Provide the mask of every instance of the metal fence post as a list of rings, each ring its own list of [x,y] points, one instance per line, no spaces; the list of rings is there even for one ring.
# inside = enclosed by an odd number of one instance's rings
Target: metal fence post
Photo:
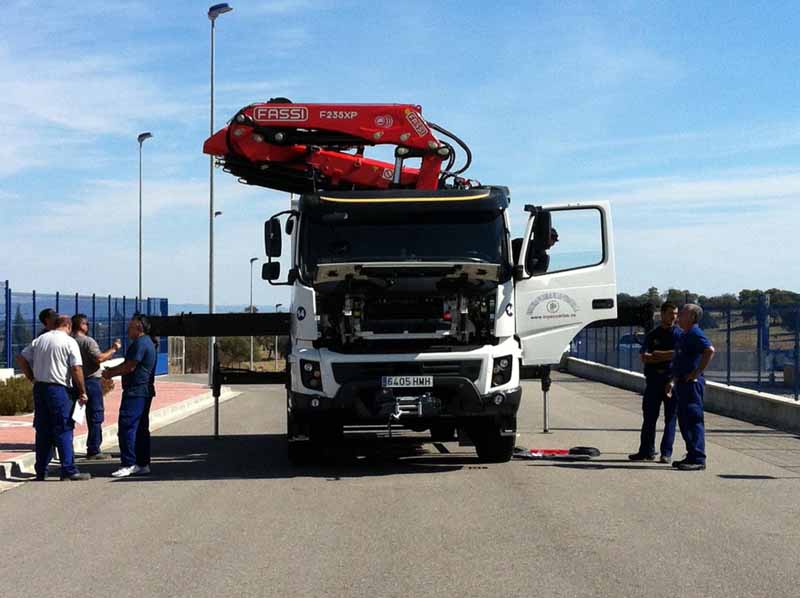
[[[37,337],[36,336],[37,309],[36,308],[36,292],[34,289],[32,292],[32,328],[33,338]]]
[[[794,386],[794,400],[797,401],[800,388],[800,308],[798,308],[794,320],[795,325],[794,352],[794,374],[793,378]]]
[[[56,304],[55,311],[58,313],[60,313],[60,292],[57,291],[55,295],[56,300]]]
[[[731,308],[728,306],[726,313],[726,320],[727,324],[726,335],[726,381],[727,385],[731,386],[731,358],[732,360],[731,351]]]
[[[94,293],[92,295],[92,316],[91,314],[92,322],[92,337],[96,339],[96,297]]]
[[[757,319],[757,380],[756,382],[757,386],[757,390],[761,391],[761,372],[762,350],[762,342],[761,317],[760,310]]]
[[[124,321],[127,316],[127,307],[126,303],[127,303],[126,297],[127,296],[123,295],[122,300],[122,316]],[[127,334],[123,336],[123,350],[127,353],[128,343]]]
[[[4,343],[5,347],[4,348],[6,367],[10,368],[14,367],[12,357],[12,341],[11,318],[11,291],[9,281],[5,281],[4,299],[5,311],[4,334]]]
[[[628,357],[628,371],[632,371],[633,370],[632,363],[632,352],[629,348],[627,351]],[[629,337],[633,339],[633,326],[629,326]],[[632,342],[629,344],[633,344]]]
[[[75,296],[75,309],[73,313],[73,315],[79,313],[79,295],[76,291]]]
[[[107,343],[110,344],[113,337],[112,323],[111,300],[111,295],[109,294],[107,298]]]
[[[608,360],[608,326],[604,327],[604,338],[605,336],[604,343],[604,365],[609,365]]]

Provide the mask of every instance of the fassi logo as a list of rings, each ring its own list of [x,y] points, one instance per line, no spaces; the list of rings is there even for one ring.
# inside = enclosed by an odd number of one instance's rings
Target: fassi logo
[[[253,117],[256,122],[302,122],[308,120],[308,109],[305,107],[277,107],[261,106],[254,109]]]

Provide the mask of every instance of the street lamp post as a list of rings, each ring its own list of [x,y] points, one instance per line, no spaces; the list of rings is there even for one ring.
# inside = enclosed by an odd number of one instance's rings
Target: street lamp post
[[[153,137],[152,133],[148,132],[144,132],[138,135],[137,139],[139,146],[139,240],[138,263],[138,301],[140,304],[143,298],[142,283],[142,249],[143,245],[142,240],[142,147],[145,140]],[[141,311],[141,307],[137,305],[137,311]]]
[[[254,313],[253,296],[253,264],[258,260],[257,256],[250,259],[250,294],[249,313]],[[251,334],[250,341],[250,370],[252,371],[254,368],[253,358],[254,352],[254,338]]]
[[[210,156],[209,187],[209,314],[214,314],[214,218],[215,214],[214,207],[214,156]],[[210,136],[214,135],[214,90],[215,24],[217,17],[233,10],[227,3],[212,5],[208,10],[208,17],[211,23],[210,52]],[[212,387],[213,377],[213,349],[215,340],[213,336],[209,338],[209,362],[208,384]]]
[[[275,372],[279,371],[278,370],[278,336],[276,335],[274,340],[275,342],[274,346],[275,356]],[[277,303],[275,306],[275,312],[277,313],[282,305],[281,303]]]

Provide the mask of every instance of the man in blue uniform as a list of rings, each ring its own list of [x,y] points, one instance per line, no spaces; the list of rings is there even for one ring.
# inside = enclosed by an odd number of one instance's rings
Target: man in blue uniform
[[[130,321],[128,327],[128,337],[132,341],[127,350],[123,364],[103,371],[103,377],[108,379],[121,374],[123,390],[118,422],[118,434],[121,457],[121,468],[111,474],[115,477],[150,474],[150,452],[149,411],[152,398],[153,379],[156,362],[156,354],[154,345],[149,335],[149,322],[145,316],[136,313]]]
[[[703,314],[702,308],[694,304],[687,304],[682,308],[678,317],[678,323],[683,332],[675,347],[675,353],[672,364],[672,373],[674,385],[671,390],[673,395],[677,400],[678,422],[687,450],[687,455],[685,459],[673,463],[673,466],[681,470],[702,470],[706,468],[703,397],[705,385],[703,373],[713,357],[715,350],[710,341],[699,327]]]
[[[651,461],[655,459],[655,447],[656,427],[662,403],[664,407],[664,431],[660,447],[660,463],[670,463],[675,434],[677,407],[676,401],[666,394],[666,387],[671,379],[671,362],[676,341],[682,332],[674,324],[678,314],[677,306],[670,302],[664,302],[661,307],[661,323],[647,334],[640,351],[646,382],[642,405],[643,419],[638,452],[629,455],[630,461]]]
[[[86,422],[88,430],[86,459],[91,460],[106,460],[112,457],[101,451],[102,439],[102,424],[104,420],[104,400],[101,379],[101,373],[100,364],[112,358],[122,345],[119,339],[115,339],[111,348],[101,353],[98,343],[88,335],[89,328],[87,315],[79,313],[72,317],[72,325],[73,337],[79,346],[83,363],[83,373],[88,401],[86,407]]]
[[[18,365],[26,377],[34,383],[34,419],[36,454],[35,472],[37,480],[46,480],[47,470],[53,451],[53,446],[57,447],[61,463],[61,480],[79,481],[91,479],[90,473],[80,473],[74,463],[73,442],[74,421],[72,417],[74,406],[72,391],[74,387],[75,400],[85,405],[87,400],[82,369],[82,360],[79,346],[71,336],[71,322],[69,317],[56,315],[53,324],[53,329],[42,334],[32,341],[17,358]]]

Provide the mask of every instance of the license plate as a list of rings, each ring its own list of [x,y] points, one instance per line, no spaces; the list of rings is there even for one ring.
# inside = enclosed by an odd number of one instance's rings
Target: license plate
[[[383,388],[428,388],[433,387],[433,376],[382,376],[381,383]]]

